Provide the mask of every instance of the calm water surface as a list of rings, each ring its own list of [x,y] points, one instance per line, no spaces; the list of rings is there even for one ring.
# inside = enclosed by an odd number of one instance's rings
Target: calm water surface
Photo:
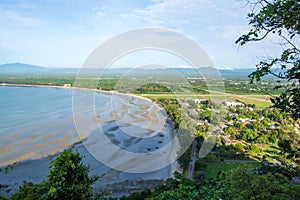
[[[0,165],[6,164],[7,161],[12,160],[16,161],[20,159],[30,159],[43,156],[48,153],[62,149],[78,140],[78,136],[76,130],[73,118],[72,107],[72,89],[51,88],[45,87],[16,87],[0,86]],[[98,106],[106,104],[111,98],[107,95],[100,95],[99,92],[96,96]]]

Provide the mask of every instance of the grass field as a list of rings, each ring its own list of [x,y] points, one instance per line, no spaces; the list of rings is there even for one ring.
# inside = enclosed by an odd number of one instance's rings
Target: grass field
[[[205,171],[205,176],[207,180],[209,179],[213,179],[217,177],[218,173],[221,171],[228,171],[236,168],[242,165],[247,166],[248,166],[251,168],[259,167],[262,165],[258,162],[251,162],[247,163],[235,162],[211,162],[213,163],[209,163],[207,168]]]
[[[196,96],[185,94],[180,94],[175,96],[174,94],[138,94],[138,95],[149,98],[153,99],[164,98],[174,99],[179,98],[198,98],[202,99],[203,98],[208,99],[219,100],[223,100],[225,101],[226,96],[228,97],[229,95],[204,95],[196,95]],[[254,104],[259,108],[264,108],[268,107],[272,105],[272,103],[267,100],[268,96],[266,95],[256,95],[252,96],[244,95],[235,95],[230,97],[230,99],[234,101],[237,100],[241,101],[247,104]]]
[[[243,95],[246,97],[254,98],[263,100],[267,100],[272,96],[268,95]]]
[[[254,104],[259,108],[264,108],[268,107],[272,105],[272,103],[267,101],[263,99],[261,99],[261,100],[257,98],[258,99],[254,98],[245,96],[238,96],[232,97],[232,100],[238,100],[243,102],[247,104]]]

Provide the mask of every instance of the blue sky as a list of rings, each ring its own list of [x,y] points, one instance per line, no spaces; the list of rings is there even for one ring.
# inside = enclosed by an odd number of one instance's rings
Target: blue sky
[[[185,35],[198,43],[207,53],[218,68],[231,68],[254,67],[260,58],[268,56],[276,56],[280,49],[268,37],[265,42],[254,43],[239,48],[234,42],[239,36],[249,30],[247,14],[251,8],[246,5],[246,1],[238,0],[92,0],[0,0],[0,64],[15,62],[21,62],[50,67],[77,67],[81,66],[90,53],[103,42],[112,37],[123,32],[141,28],[164,28],[173,30]],[[147,60],[157,63],[162,62],[167,65],[174,66],[186,65],[180,59],[158,52],[146,51],[131,55],[116,62],[116,67],[129,67]]]

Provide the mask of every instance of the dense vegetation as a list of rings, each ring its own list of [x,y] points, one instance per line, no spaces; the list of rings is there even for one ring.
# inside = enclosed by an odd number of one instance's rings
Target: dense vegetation
[[[231,79],[229,80],[225,80],[224,82],[225,90],[227,93],[236,94],[249,94],[254,95],[252,94],[271,95],[276,95],[281,94],[279,93],[283,91],[283,88],[278,88],[278,90],[274,90],[274,87],[277,87],[283,84],[279,83],[275,80],[266,80],[259,82],[251,84],[248,80],[241,80]]]
[[[168,179],[165,183],[151,190],[148,189],[140,192],[136,192],[126,197],[122,197],[123,200],[132,199],[221,199],[300,199],[298,192],[300,185],[290,181],[299,175],[300,170],[296,163],[299,163],[299,143],[300,139],[293,129],[295,121],[286,113],[282,113],[277,109],[272,108],[260,109],[251,104],[245,107],[229,107],[226,113],[225,121],[219,122],[219,125],[225,124],[222,135],[230,138],[231,144],[223,144],[219,137],[216,145],[210,154],[204,158],[196,161],[193,180],[185,179],[185,172],[191,160],[191,147],[178,160],[183,173],[176,172],[173,179]],[[105,195],[93,191],[91,186],[99,177],[88,177],[89,168],[83,165],[80,156],[70,150],[66,150],[50,163],[50,171],[46,180],[39,184],[31,185],[25,182],[16,194],[10,199],[106,199]],[[212,108],[216,106],[211,102],[207,104],[195,104],[189,99],[190,109],[195,110],[202,108],[198,115],[193,116],[193,120],[205,121],[204,125],[199,125],[196,131],[197,149],[200,149],[204,140],[209,140],[210,124],[215,122],[209,117]],[[190,131],[182,132],[184,134],[195,132],[196,123],[185,119],[178,100],[166,98],[156,98],[155,100],[163,106],[178,128]],[[244,122],[240,121],[245,118],[249,119]]]
[[[0,77],[0,83],[15,84],[28,84],[37,85],[62,86],[67,83],[73,85],[75,80],[75,76],[61,76],[57,75],[53,76],[48,76],[30,75],[26,75],[28,76],[22,75],[3,75],[1,76]]]
[[[71,149],[67,149],[58,155],[55,159],[50,162],[50,171],[48,175],[46,180],[40,183],[36,184],[30,184],[24,181],[23,184],[15,194],[11,198],[1,197],[0,198],[4,199],[21,200],[43,200],[68,199],[72,200],[93,199],[101,199],[101,194],[93,192],[92,187],[93,183],[100,178],[99,176],[89,177],[88,173],[90,169],[82,163],[82,159],[79,153],[74,153]]]
[[[277,42],[281,45],[282,51],[278,57],[265,59],[260,62],[257,66],[257,70],[249,75],[251,82],[260,81],[263,76],[272,75],[280,81],[287,81],[288,84],[276,86],[274,89],[282,88],[283,90],[280,95],[273,98],[274,105],[284,111],[289,112],[294,119],[298,119],[300,116],[300,84],[299,86],[300,78],[300,49],[299,45],[300,23],[299,19],[300,17],[300,5],[299,0],[273,0],[269,1],[261,0],[256,0],[253,2],[249,0],[250,3],[255,6],[252,10],[252,12],[248,14],[251,29],[248,33],[241,36],[236,42],[242,45],[252,41],[259,41],[267,39],[267,37],[272,35],[275,38],[279,38]]]
[[[202,182],[187,179],[177,174],[175,174],[176,179],[168,179],[165,184],[158,187],[152,192],[148,190],[139,193],[135,193],[127,197],[120,198],[123,200],[134,200],[138,199],[157,200],[163,199],[167,200],[192,199],[262,199],[298,199],[299,195],[297,191],[300,188],[295,185],[291,185],[289,179],[283,175],[278,173],[273,173],[267,170],[263,170],[259,169],[254,170],[247,165],[240,165],[240,166],[231,171],[219,173],[216,179],[210,181]],[[259,170],[260,174],[256,173]]]
[[[146,84],[136,89],[136,93],[143,93],[141,94],[146,93],[171,93],[172,91],[167,87],[157,83],[149,83],[147,84]]]
[[[188,79],[190,85],[185,85],[183,84],[179,86],[176,83],[176,79],[166,81],[171,83],[166,84],[162,79],[154,80],[150,83],[141,78],[133,79],[128,79],[120,81],[118,78],[110,77],[101,78],[97,83],[95,79],[85,78],[75,81],[76,77],[73,75],[55,74],[57,75],[0,75],[0,83],[13,84],[47,85],[52,86],[62,86],[65,84],[71,84],[71,86],[99,89],[109,91],[114,90],[125,93],[146,94],[171,94],[190,93],[191,91],[197,94],[209,94],[207,86],[204,81],[197,79]],[[263,95],[268,94],[277,95],[284,89],[279,89],[278,91],[274,91],[274,87],[281,85],[274,81],[267,81],[250,85],[248,81],[239,77],[232,79],[225,79],[224,83],[225,91],[234,94],[261,94]]]
[[[299,199],[300,197],[298,192],[300,185],[291,182],[292,178],[299,176],[300,168],[294,163],[299,163],[299,143],[300,139],[299,135],[295,133],[294,128],[295,121],[286,113],[282,113],[277,109],[270,108],[262,109],[256,109],[254,105],[247,105],[250,107],[244,107],[228,108],[226,119],[223,123],[228,125],[224,129],[223,135],[231,137],[231,144],[227,145],[223,144],[219,140],[211,153],[203,159],[196,161],[195,166],[194,178],[191,180],[184,178],[186,169],[182,164],[183,174],[175,173],[175,179],[168,179],[165,184],[157,188],[153,191],[147,190],[139,193],[135,193],[127,197],[123,197],[124,200],[139,199]],[[198,127],[197,148],[199,149],[205,139],[209,139],[209,122]],[[181,157],[187,159],[186,164],[190,162],[191,151],[186,155]],[[210,114],[197,116],[199,120],[210,120],[206,118]],[[212,105],[196,105],[207,111]],[[249,118],[248,122],[239,122],[245,118]],[[194,103],[190,102],[191,108],[196,109]]]
[[[300,187],[292,178],[299,177],[300,147],[299,129],[295,129],[295,124],[299,123],[300,109],[300,53],[298,40],[300,31],[300,4],[298,0],[257,0],[253,2],[249,0],[255,7],[249,15],[251,29],[248,33],[241,36],[236,42],[243,45],[251,41],[262,41],[270,35],[276,35],[281,39],[282,53],[276,58],[261,61],[257,66],[257,70],[250,74],[250,83],[260,82],[267,75],[274,75],[278,82],[261,82],[250,86],[246,80],[232,79],[225,80],[226,92],[237,94],[279,94],[279,96],[274,96],[272,101],[279,110],[273,108],[259,109],[252,105],[228,108],[224,114],[225,120],[213,119],[212,110],[217,108],[213,105],[198,105],[191,100],[189,110],[185,112],[180,106],[178,100],[162,98],[156,99],[164,108],[173,121],[176,129],[183,131],[177,135],[189,134],[197,139],[197,149],[199,150],[204,140],[208,140],[213,137],[217,137],[217,144],[209,155],[195,163],[194,180],[185,179],[185,173],[191,157],[191,150],[189,146],[178,161],[184,173],[174,173],[174,179],[169,179],[163,184],[154,189],[135,193],[121,199],[125,200],[136,199],[156,200],[161,199],[263,199],[300,199],[299,191]],[[19,190],[11,199],[104,199],[103,195],[92,190],[92,185],[99,177],[88,177],[89,168],[83,165],[80,155],[70,150],[66,150],[50,163],[50,171],[46,180],[41,183],[32,185],[25,182]],[[104,90],[115,90],[142,94],[163,94],[175,91],[184,92],[189,89],[187,85],[177,86],[175,82],[167,87],[162,84],[145,82],[141,79],[128,79],[124,84],[118,85],[118,79],[112,78],[106,78],[99,81],[97,88]],[[10,83],[55,85],[74,84],[75,77],[69,76],[49,77],[45,76],[41,77],[35,75],[27,77],[1,77],[1,83]],[[202,79],[190,79],[189,82],[196,93],[201,94],[207,94],[207,87]],[[211,124],[220,126],[221,137],[214,136]],[[80,81],[80,86],[88,88],[93,80],[85,79]],[[186,117],[186,113],[192,115],[191,118]],[[196,126],[196,122],[201,122],[200,125]],[[182,145],[186,144],[182,138]],[[129,87],[133,91],[128,91]]]
[[[186,114],[181,108],[181,107],[177,99],[162,98],[158,98],[158,99],[153,100],[158,103],[164,108],[168,115],[172,120],[173,121],[175,130],[177,134],[176,135],[179,140],[181,147],[178,153],[180,155],[181,155],[178,159],[179,164],[183,170],[187,170],[189,164],[191,159],[191,152],[192,150],[191,145],[191,141],[192,141],[191,137],[196,131],[195,127],[197,126],[189,119],[189,118],[185,116]]]

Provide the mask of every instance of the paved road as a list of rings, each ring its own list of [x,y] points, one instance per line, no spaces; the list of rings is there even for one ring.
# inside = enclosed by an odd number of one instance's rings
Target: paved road
[[[197,144],[196,140],[194,140],[192,146],[192,148],[191,161],[189,165],[187,177],[190,179],[193,179],[194,167],[195,167],[196,153],[196,144]]]

